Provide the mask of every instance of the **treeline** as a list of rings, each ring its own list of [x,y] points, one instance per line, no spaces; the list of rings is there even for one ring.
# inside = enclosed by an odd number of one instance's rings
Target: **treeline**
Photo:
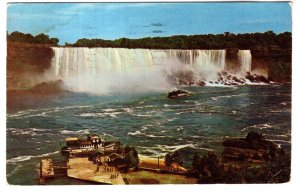
[[[26,34],[21,32],[15,31],[10,34],[7,34],[7,40],[14,42],[28,43],[39,44],[48,44],[56,46],[58,45],[59,39],[57,38],[51,38],[47,35],[42,33],[35,36],[32,35],[28,33]]]
[[[291,50],[292,44],[292,36],[290,32],[287,32],[276,34],[272,31],[268,31],[263,33],[256,33],[234,34],[227,31],[223,34],[191,35],[179,35],[167,37],[149,37],[137,39],[120,38],[115,40],[93,39],[82,38],[73,43],[65,43],[64,46],[71,47],[102,47],[125,48],[137,48],[160,49],[245,49],[265,51]],[[42,33],[38,35],[34,36],[28,33],[27,34],[16,31],[8,35],[7,36],[8,40],[16,42],[31,43],[38,43],[58,45],[59,39],[55,38],[49,38],[49,36]]]
[[[92,39],[85,39],[87,38],[80,39],[73,44],[65,43],[65,46],[82,47],[96,47],[137,48],[160,49],[239,49],[262,50],[290,50],[292,42],[292,36],[290,32],[286,32],[278,34],[276,34],[272,31],[268,31],[264,33],[256,33],[234,34],[227,32],[223,34],[219,34],[215,35],[211,34],[203,35],[179,35],[167,37],[149,37],[138,39],[133,39],[123,38],[114,40]]]

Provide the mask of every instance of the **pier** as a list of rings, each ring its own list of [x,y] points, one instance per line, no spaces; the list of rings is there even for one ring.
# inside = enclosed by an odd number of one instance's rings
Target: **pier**
[[[74,178],[87,181],[96,182],[104,184],[110,184],[114,185],[125,184],[121,174],[120,173],[115,167],[106,165],[99,165],[92,163],[94,162],[89,161],[87,157],[82,157],[84,158],[70,158],[68,164],[69,169],[68,170],[68,174],[67,172],[68,177]]]
[[[43,159],[40,163],[40,184],[45,184],[47,179],[61,176],[65,176],[76,179],[94,183],[116,185],[125,184],[122,176],[120,170],[128,169],[125,158],[130,152],[134,153],[133,149],[128,146],[125,153],[125,147],[121,146],[120,142],[114,141],[109,141],[107,142],[102,140],[97,136],[87,136],[87,138],[70,137],[66,138],[66,146],[62,147],[62,153],[66,158],[65,162],[58,163],[49,158]]]
[[[89,161],[87,157],[78,157],[74,158],[71,158],[67,161],[63,162],[56,162],[49,158],[41,160],[40,165],[40,171],[39,184],[46,184],[46,180],[53,178],[56,178],[66,176],[72,178],[86,181],[96,183],[115,185],[125,184],[121,174],[116,167],[110,166],[106,164],[98,165],[90,161]]]
[[[45,184],[47,179],[62,177],[67,175],[67,162],[63,161],[54,161],[53,159],[47,158],[46,159],[42,159],[40,163],[40,167],[39,182],[41,184]]]

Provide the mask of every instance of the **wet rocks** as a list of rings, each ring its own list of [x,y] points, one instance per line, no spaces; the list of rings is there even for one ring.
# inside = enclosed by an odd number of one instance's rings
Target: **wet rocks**
[[[261,75],[255,75],[257,74],[251,75],[251,73],[249,72],[247,72],[245,78],[249,80],[250,82],[257,83],[270,83],[270,82],[265,76]]]
[[[265,76],[261,75],[257,75],[255,78],[256,83],[257,82],[270,83],[270,82]]]
[[[233,75],[232,80],[236,82],[241,83],[241,82],[235,75],[234,77]]]
[[[251,72],[247,72],[245,76],[244,77],[240,77],[237,75],[231,74],[225,71],[219,72],[217,73],[217,77],[211,80],[207,80],[203,78],[202,77],[199,81],[197,77],[198,76],[195,76],[193,72],[189,71],[184,72],[183,70],[182,72],[178,72],[174,75],[168,75],[167,79],[172,83],[177,85],[177,87],[183,87],[198,86],[203,87],[201,86],[212,85],[220,85],[229,86],[246,85],[252,83],[252,84],[259,83],[259,84],[266,83],[270,83],[270,80],[266,77],[262,75],[253,74],[252,76]]]
[[[204,81],[200,80],[195,84],[198,86],[205,86],[206,84]]]
[[[250,74],[252,73],[248,72],[247,73],[245,77],[247,79],[251,82],[254,82],[255,80],[254,76]]]

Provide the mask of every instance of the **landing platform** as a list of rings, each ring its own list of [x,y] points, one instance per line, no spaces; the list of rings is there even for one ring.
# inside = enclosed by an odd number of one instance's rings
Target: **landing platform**
[[[101,183],[105,184],[120,185],[125,184],[121,174],[114,167],[104,166],[103,165],[99,166],[99,167],[91,161],[89,161],[87,157],[82,157],[84,158],[70,158],[68,162],[68,177],[74,178],[82,180]]]

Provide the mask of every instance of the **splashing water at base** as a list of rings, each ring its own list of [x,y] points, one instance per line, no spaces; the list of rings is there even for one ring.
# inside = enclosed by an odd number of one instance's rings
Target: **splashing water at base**
[[[216,80],[219,72],[226,70],[226,50],[161,50],[139,49],[113,48],[67,48],[53,47],[54,55],[51,68],[47,74],[51,74],[58,78],[63,79],[69,90],[80,92],[88,92],[102,95],[118,93],[130,93],[152,91],[164,91],[173,87],[166,77],[179,72],[191,71],[197,80]],[[238,55],[240,60],[241,71],[246,71],[251,70],[251,54],[249,50],[240,50]]]

